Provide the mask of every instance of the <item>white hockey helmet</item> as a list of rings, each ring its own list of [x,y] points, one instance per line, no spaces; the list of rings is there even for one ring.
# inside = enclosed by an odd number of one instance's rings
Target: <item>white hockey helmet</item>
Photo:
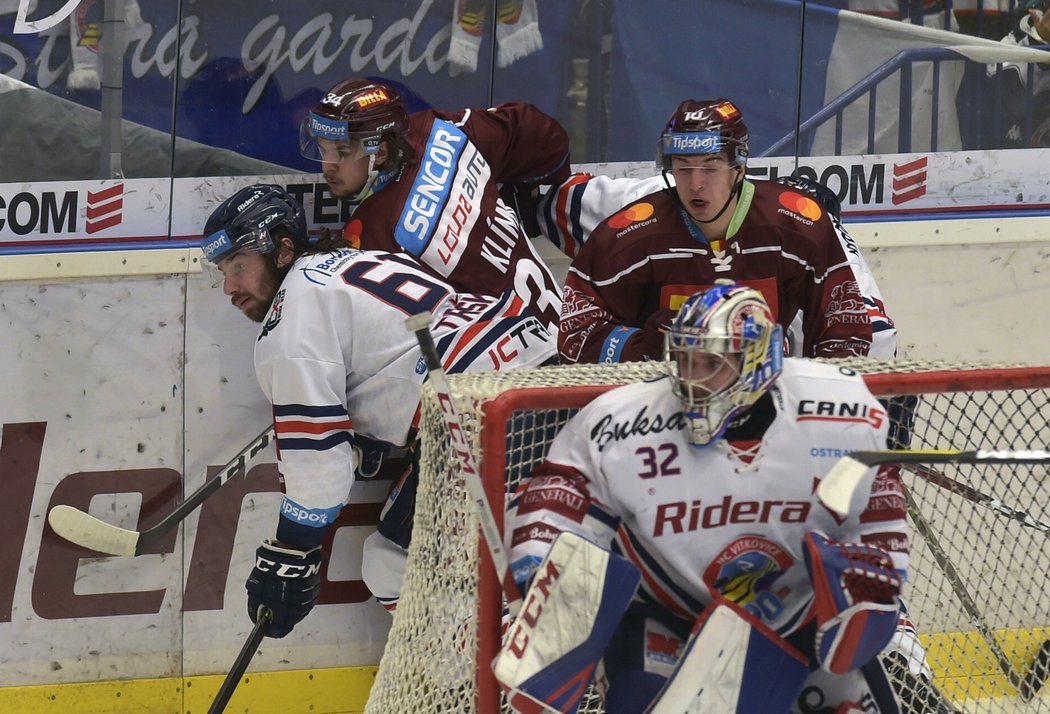
[[[783,353],[782,332],[760,292],[728,280],[718,280],[713,288],[693,294],[684,302],[665,337],[665,360],[677,395],[681,400],[690,428],[690,443],[696,446],[706,446],[723,435],[729,422],[761,397],[782,371]]]

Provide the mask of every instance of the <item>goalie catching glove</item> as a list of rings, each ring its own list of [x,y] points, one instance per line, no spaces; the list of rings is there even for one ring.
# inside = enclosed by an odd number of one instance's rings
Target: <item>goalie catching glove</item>
[[[306,550],[280,544],[270,540],[264,540],[256,552],[256,564],[246,583],[249,616],[255,624],[260,605],[265,606],[273,615],[265,634],[270,637],[281,638],[287,635],[311,610],[319,597],[320,589],[321,547],[316,547]]]
[[[835,674],[842,674],[858,669],[878,654],[892,639],[899,617],[899,596],[902,582],[888,554],[880,549],[862,544],[831,541],[820,532],[809,532],[804,539],[804,554],[806,566],[813,585],[816,622],[815,654],[820,668]]]

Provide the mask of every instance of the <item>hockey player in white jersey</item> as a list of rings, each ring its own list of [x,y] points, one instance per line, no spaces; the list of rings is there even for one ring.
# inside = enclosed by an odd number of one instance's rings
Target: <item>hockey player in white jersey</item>
[[[215,210],[207,222],[202,247],[207,259],[221,271],[224,290],[235,307],[261,326],[255,349],[255,370],[260,387],[272,406],[284,493],[273,539],[263,540],[247,585],[249,614],[254,622],[260,604],[274,614],[266,634],[282,638],[309,612],[318,596],[322,543],[348,497],[355,476],[375,476],[384,454],[409,446],[417,423],[420,387],[427,373],[416,339],[403,325],[406,318],[428,309],[434,315],[431,328],[448,373],[542,365],[556,357],[554,338],[513,293],[495,297],[460,293],[420,268],[411,256],[346,248],[330,240],[322,245],[308,233],[302,208],[282,187],[259,184],[238,191]],[[411,527],[417,474],[411,459],[405,459],[405,470],[393,487],[376,532],[365,541],[362,568],[364,581],[382,604],[392,609],[398,598]]]
[[[886,448],[887,414],[857,374],[840,366],[782,357],[783,336],[760,292],[724,281],[684,302],[666,337],[667,376],[611,390],[582,409],[556,437],[546,457],[509,503],[506,537],[514,579],[527,586],[560,532],[573,532],[627,559],[641,571],[641,583],[598,668],[595,679],[610,714],[646,713],[669,690],[692,627],[719,603],[728,600],[769,648],[757,661],[749,648],[742,677],[773,681],[776,672],[802,672],[797,678],[779,682],[758,706],[753,697],[760,687],[745,687],[727,712],[897,713],[901,709],[877,655],[892,638],[899,615],[899,592],[908,564],[908,535],[902,486],[895,466],[871,470],[856,493],[851,513],[843,519],[821,505],[815,487],[841,454]],[[512,627],[508,648],[522,646]]]

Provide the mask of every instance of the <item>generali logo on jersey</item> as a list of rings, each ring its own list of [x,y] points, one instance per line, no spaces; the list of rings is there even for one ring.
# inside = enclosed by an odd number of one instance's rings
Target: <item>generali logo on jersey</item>
[[[25,191],[10,194],[0,194],[0,232],[7,230],[16,235],[76,233],[81,229],[91,235],[122,224],[124,182],[96,191]],[[85,206],[83,227],[78,224],[82,202]]]

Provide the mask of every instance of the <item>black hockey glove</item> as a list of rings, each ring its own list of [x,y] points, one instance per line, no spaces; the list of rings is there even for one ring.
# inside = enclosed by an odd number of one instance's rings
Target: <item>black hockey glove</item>
[[[321,547],[316,547],[305,551],[291,546],[284,546],[269,540],[264,540],[256,552],[256,565],[245,583],[248,596],[247,606],[250,619],[255,623],[260,604],[266,607],[272,612],[272,620],[265,633],[268,637],[281,638],[287,635],[312,609],[318,598],[320,591]]]

